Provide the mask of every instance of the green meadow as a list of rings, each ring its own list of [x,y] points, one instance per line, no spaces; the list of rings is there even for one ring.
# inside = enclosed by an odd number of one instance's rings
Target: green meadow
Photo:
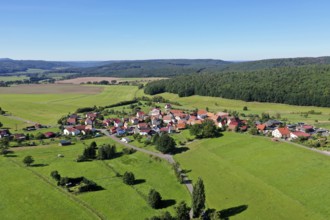
[[[19,150],[15,151],[15,157],[0,157],[1,171],[5,176],[5,189],[0,192],[1,198],[5,198],[5,202],[0,209],[1,214],[9,219],[16,219],[20,217],[24,219],[39,219],[43,218],[60,219],[95,219],[99,217],[106,219],[143,219],[167,211],[174,213],[174,205],[183,200],[190,203],[189,193],[185,186],[178,183],[169,164],[165,161],[159,161],[139,152],[129,155],[123,155],[113,160],[85,162],[78,163],[74,160],[82,153],[84,146],[81,142],[71,146],[61,147],[54,145],[44,147]],[[75,177],[83,176],[95,182],[104,188],[104,190],[73,195],[56,186],[56,182],[50,176],[50,171],[57,170],[62,176]],[[158,190],[166,202],[164,208],[157,210],[152,209],[145,201],[145,197],[151,188]],[[122,174],[127,171],[133,172],[139,183],[132,187],[124,184],[121,178],[116,176],[115,172]],[[36,167],[24,167],[21,161],[26,155],[32,155],[35,160]],[[94,139],[98,144],[105,143],[113,143],[111,139],[105,138]],[[121,152],[121,148],[117,143],[117,150]],[[63,158],[56,157],[62,153]],[[90,144],[90,140],[83,144]],[[28,214],[24,213],[30,209]]]
[[[82,107],[101,106],[113,104],[125,100],[130,100],[134,98],[134,93],[138,88],[134,86],[103,86],[103,91],[97,94],[84,94],[83,90],[81,94],[6,94],[1,94],[0,105],[3,109],[16,116],[29,120],[49,125],[56,125],[57,121],[61,116],[74,112],[77,108]]]
[[[9,81],[24,80],[29,79],[29,77],[22,75],[19,75],[15,76],[0,76],[0,81],[5,81],[3,82]]]
[[[193,181],[200,177],[205,181],[207,207],[219,210],[238,207],[244,205],[249,206],[246,210],[229,218],[232,219],[317,219],[315,220],[326,219],[330,216],[330,197],[326,195],[330,194],[330,157],[285,143],[273,142],[268,138],[250,136],[250,135],[225,132],[223,137],[192,142],[188,144],[189,150],[174,157],[184,169],[192,171],[187,174]]]

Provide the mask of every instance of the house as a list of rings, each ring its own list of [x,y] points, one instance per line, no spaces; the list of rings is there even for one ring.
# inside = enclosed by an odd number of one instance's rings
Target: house
[[[87,118],[85,121],[85,125],[93,125],[94,123],[94,118]]]
[[[77,124],[77,118],[68,118],[66,122],[67,125],[73,125]]]
[[[71,141],[65,140],[60,140],[59,142],[59,146],[67,146],[72,144]]]
[[[291,133],[290,136],[292,139],[296,139],[300,137],[308,139],[311,135],[307,133],[300,131],[295,131]]]
[[[165,123],[169,123],[173,120],[173,116],[170,114],[166,115],[163,117],[163,122]]]
[[[140,135],[148,135],[149,134],[151,130],[146,128],[142,128],[144,129],[140,129],[139,132]]]
[[[149,128],[149,125],[146,123],[139,123],[137,126],[138,130],[139,129]]]
[[[121,140],[122,142],[127,143],[131,142],[131,140],[129,138],[125,137],[124,136]]]
[[[119,127],[123,126],[123,122],[119,119],[117,118],[113,120],[114,124],[115,127]]]
[[[225,118],[229,117],[229,113],[225,112],[218,112],[215,114],[221,117],[221,118]]]
[[[298,131],[302,131],[308,133],[314,132],[314,127],[310,125],[305,125],[305,124],[297,128]]]
[[[207,113],[209,113],[205,110],[198,110],[197,113],[197,118],[200,119],[205,119],[207,117]]]
[[[0,131],[0,138],[9,137],[10,135],[10,133],[8,129],[3,129],[1,130]]]
[[[286,127],[281,127],[279,128],[278,128],[273,131],[272,132],[272,136],[278,138],[290,138],[290,133],[291,133],[289,129]]]
[[[228,125],[228,129],[234,131],[239,127],[239,122],[237,121],[231,121]]]
[[[125,134],[126,132],[127,131],[123,128],[117,128],[116,133],[117,136],[121,136]]]
[[[90,118],[93,119],[97,118],[99,114],[96,112],[90,112],[86,114],[86,118]]]
[[[161,120],[156,117],[152,117],[151,122],[152,126],[159,126],[161,124]]]
[[[212,114],[214,115],[210,115],[209,118],[211,120],[215,123],[216,126],[221,128],[222,127],[221,118],[220,116],[216,115]]]
[[[161,114],[161,110],[159,108],[156,108],[152,109],[149,113],[150,116],[159,116]]]
[[[21,141],[26,140],[26,136],[23,134],[13,134],[13,138],[14,140],[18,140]]]
[[[266,124],[259,124],[255,127],[259,130],[257,131],[264,132],[266,129]]]
[[[102,123],[103,125],[108,127],[109,126],[111,125],[112,121],[111,119],[104,119]]]
[[[68,127],[64,129],[63,132],[64,135],[70,135],[75,136],[79,134],[80,134],[80,130],[77,129],[72,127]]]
[[[171,104],[166,104],[165,107],[166,110],[170,110],[172,108]]]
[[[53,132],[48,132],[44,133],[45,137],[48,138],[52,138],[56,137],[56,134]]]
[[[181,130],[186,129],[186,125],[185,121],[179,120],[181,121],[178,121],[176,128],[177,126],[177,130]]]
[[[278,126],[282,125],[282,122],[281,122],[277,120],[269,120],[263,124],[267,125],[265,126],[269,128],[274,128]]]
[[[139,119],[137,118],[131,118],[131,120],[130,120],[132,124],[136,125],[137,124],[139,123]]]
[[[146,115],[143,111],[139,111],[136,113],[136,117],[139,119],[144,120],[144,119]]]

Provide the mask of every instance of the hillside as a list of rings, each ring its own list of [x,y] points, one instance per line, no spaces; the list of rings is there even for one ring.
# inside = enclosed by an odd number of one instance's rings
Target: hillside
[[[156,94],[165,92],[169,92],[177,94],[181,97],[195,95],[210,96],[249,101],[269,102],[290,104],[299,105],[309,105],[330,107],[330,93],[329,89],[330,81],[330,65],[311,65],[299,67],[286,67],[246,72],[226,72],[221,74],[217,73],[206,73],[185,75],[166,80],[162,80],[149,83],[145,88],[145,93],[150,94]]]

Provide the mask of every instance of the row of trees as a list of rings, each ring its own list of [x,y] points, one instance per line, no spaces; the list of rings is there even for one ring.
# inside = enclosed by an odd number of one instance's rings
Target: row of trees
[[[298,105],[309,105],[330,107],[330,65],[322,65],[318,66],[286,67],[247,72],[208,73],[184,75],[169,79],[156,81],[150,83],[144,88],[145,93],[153,95],[164,92],[169,92],[177,94],[181,97],[194,95],[211,96],[233,99],[238,99],[246,101],[253,101],[283,103]]]
[[[195,124],[190,127],[190,131],[189,129],[191,135],[195,135],[198,138],[209,138],[216,137],[219,135],[219,131],[212,120],[207,119],[203,121],[202,124]]]

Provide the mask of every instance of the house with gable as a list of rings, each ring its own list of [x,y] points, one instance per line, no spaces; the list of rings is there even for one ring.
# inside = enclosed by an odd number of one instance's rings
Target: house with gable
[[[290,133],[291,133],[289,129],[286,127],[279,127],[272,131],[272,136],[278,138],[284,138],[282,139],[290,138]]]
[[[200,119],[205,119],[207,117],[207,113],[209,113],[205,110],[198,110],[197,113],[197,118]]]

